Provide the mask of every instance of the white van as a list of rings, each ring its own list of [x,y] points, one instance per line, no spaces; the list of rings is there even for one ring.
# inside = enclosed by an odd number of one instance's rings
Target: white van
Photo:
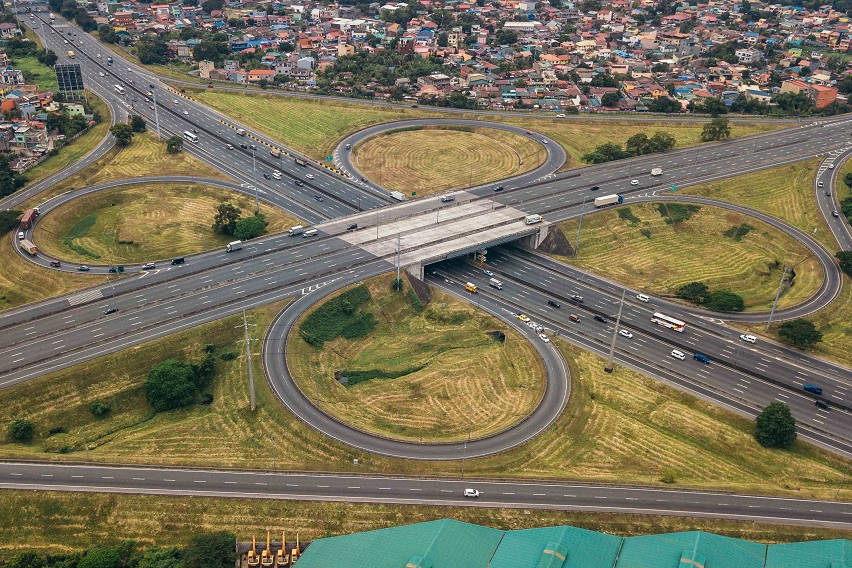
[[[640,293],[636,295],[636,299],[642,302],[649,302],[650,299],[649,296]]]
[[[311,237],[317,235],[318,232],[317,229],[311,229],[304,231],[302,235],[304,238]]]
[[[675,349],[674,348],[671,352],[671,356],[674,358],[681,360],[685,360],[685,355],[682,351]]]

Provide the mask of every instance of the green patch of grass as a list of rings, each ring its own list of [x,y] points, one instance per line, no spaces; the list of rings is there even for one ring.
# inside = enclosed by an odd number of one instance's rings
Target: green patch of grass
[[[320,349],[324,342],[340,337],[351,339],[362,337],[372,330],[376,322],[371,312],[358,310],[371,299],[369,292],[365,286],[357,286],[333,298],[311,312],[302,322],[299,327],[300,333],[305,342]]]
[[[14,67],[22,71],[24,75],[25,82],[29,84],[38,84],[39,90],[57,92],[58,86],[54,70],[38,61],[35,56],[27,56],[25,57],[18,57],[13,60]]]
[[[743,223],[738,226],[735,226],[728,229],[722,233],[727,237],[732,239],[735,241],[740,242],[754,227],[747,223]]]
[[[640,222],[639,218],[635,216],[629,206],[625,206],[627,207],[622,207],[616,210],[620,219],[627,221],[632,225],[636,225]]]

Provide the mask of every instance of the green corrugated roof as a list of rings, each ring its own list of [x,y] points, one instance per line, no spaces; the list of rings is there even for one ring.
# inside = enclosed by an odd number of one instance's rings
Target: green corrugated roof
[[[298,562],[298,568],[404,568],[413,557],[418,556],[436,568],[484,568],[500,542],[503,532],[499,530],[447,519],[433,521],[317,540],[312,542]]]
[[[562,568],[613,568],[623,538],[569,526],[555,526],[522,530],[508,531],[505,535],[490,564],[490,568],[537,568],[542,552],[549,542],[556,542],[567,547],[567,555]]]
[[[816,541],[769,545],[765,568],[852,568],[852,540],[841,539],[837,540]]]
[[[618,568],[680,568],[684,566],[692,568],[763,568],[766,551],[766,545],[699,531],[691,531],[658,535],[625,537],[618,563]],[[681,559],[687,560],[682,564]]]

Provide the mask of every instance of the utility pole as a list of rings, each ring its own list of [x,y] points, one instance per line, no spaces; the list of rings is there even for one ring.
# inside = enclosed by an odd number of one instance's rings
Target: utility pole
[[[469,421],[469,426],[467,439],[465,440],[463,452],[463,457],[461,467],[461,477],[464,478],[464,470],[466,455],[466,451],[468,443],[470,442],[472,426],[472,422]]]
[[[255,155],[256,147],[253,143],[250,147],[252,154],[253,177],[256,179],[257,177],[256,168],[256,164]]]
[[[255,185],[255,216],[257,216],[259,212],[258,189],[257,185]]]
[[[255,390],[253,378],[253,372],[251,360],[251,345],[248,332],[248,327],[245,310],[243,310],[244,330],[248,369],[250,396],[250,407],[251,411],[255,411],[256,407],[256,403]]]
[[[80,431],[83,438],[86,455],[86,461],[90,461],[89,458],[89,449],[86,435],[85,430],[85,425],[81,427]]]
[[[776,294],[773,304],[766,326],[765,330],[768,331],[771,325],[774,314],[775,313],[782,289],[785,278],[788,271],[788,267],[786,265],[782,274]]]
[[[157,99],[155,84],[149,84],[149,88],[151,89],[154,109],[156,130],[157,137],[159,138],[161,137],[160,128]]]
[[[580,235],[585,209],[586,197],[584,197],[581,213],[579,220],[575,244],[575,257],[579,256],[579,243]]]
[[[400,275],[400,233],[398,233],[397,238],[396,262],[396,278],[397,286],[399,286],[399,290],[401,290]]]
[[[619,325],[623,309],[623,306],[626,289],[623,289],[619,309],[616,320],[608,357],[607,362],[604,368],[605,372],[611,373],[613,369],[613,362],[615,345],[618,334]]]

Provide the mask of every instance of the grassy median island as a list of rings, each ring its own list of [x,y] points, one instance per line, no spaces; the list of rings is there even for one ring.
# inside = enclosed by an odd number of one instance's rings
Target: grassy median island
[[[540,401],[545,385],[544,367],[534,348],[522,336],[498,320],[438,290],[425,306],[405,282],[402,291],[392,291],[393,275],[383,275],[331,297],[301,319],[286,345],[287,361],[293,378],[309,399],[318,400],[322,410],[355,427],[390,437],[415,440],[444,441],[476,437],[502,430],[528,415]]]
[[[226,201],[241,209],[243,217],[254,215],[254,198],[237,192],[198,184],[164,184],[152,183],[115,188],[93,193],[65,204],[45,215],[36,228],[35,241],[46,254],[76,262],[96,262],[101,264],[141,262],[200,252],[221,246],[232,240],[232,236],[215,233],[212,228],[217,206]],[[274,233],[298,223],[297,219],[273,207],[261,203],[260,211],[268,222],[267,233]]]
[[[728,290],[742,296],[746,309],[770,309],[784,265],[795,266],[794,284],[782,296],[778,304],[783,307],[800,303],[816,293],[822,282],[822,270],[811,252],[792,237],[756,219],[734,212],[708,206],[686,209],[677,204],[654,204],[648,203],[609,209],[586,216],[583,221],[578,257],[557,257],[564,261],[627,285],[656,294],[673,296],[682,285],[697,281],[705,283],[712,290]],[[578,220],[571,220],[558,225],[572,244],[576,238]],[[678,219],[677,213],[684,213],[682,222],[669,222]]]
[[[368,178],[389,189],[420,195],[430,195],[449,189],[483,184],[528,172],[541,164],[547,156],[544,146],[531,138],[498,129],[458,126],[445,126],[395,130],[375,136],[355,146],[352,150],[352,162]]]
[[[4,490],[0,508],[0,563],[22,550],[36,550],[42,553],[62,554],[125,540],[134,540],[141,546],[185,546],[194,534],[223,530],[234,532],[240,541],[249,542],[253,535],[261,548],[268,528],[274,536],[286,531],[289,539],[295,539],[297,531],[302,541],[445,518],[480,524],[506,530],[566,524],[623,536],[694,530],[704,530],[735,537],[764,542],[793,542],[817,539],[848,538],[849,530],[685,517],[571,512],[527,509],[434,506],[276,500],[272,499],[232,499],[205,497],[179,497],[91,493],[59,493],[43,491]]]
[[[425,106],[416,109],[384,106],[353,102],[222,91],[218,89],[196,89],[178,85],[190,96],[228,116],[318,160],[331,155],[336,144],[347,135],[372,125],[394,121],[426,117],[477,119],[511,124],[552,137],[564,146],[569,156],[568,168],[584,166],[580,157],[598,145],[608,142],[623,144],[632,134],[665,131],[676,137],[676,148],[699,144],[703,123],[673,118],[669,121],[619,120],[615,121],[501,116],[475,113],[450,114]],[[731,120],[732,138],[772,131],[789,126],[786,122],[748,122]]]

